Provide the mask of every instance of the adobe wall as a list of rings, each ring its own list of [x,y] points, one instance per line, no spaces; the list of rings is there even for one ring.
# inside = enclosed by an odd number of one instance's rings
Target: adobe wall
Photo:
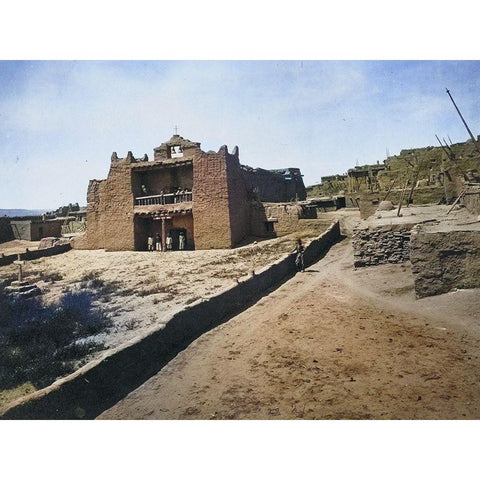
[[[87,193],[87,248],[94,249],[104,248],[108,251],[134,250],[135,246],[134,231],[134,198],[132,190],[131,165],[129,159],[118,159],[115,155],[112,159],[109,173],[107,179],[101,181],[95,180],[90,181]],[[80,241],[77,245],[82,246]]]
[[[295,204],[265,204],[266,217],[270,219],[273,218],[278,221],[274,224],[274,228],[277,235],[284,235],[297,231],[300,218],[302,217],[302,206]]]
[[[10,241],[14,239],[15,238],[13,232],[10,222],[11,218],[9,217],[0,217],[0,243],[2,243]]]
[[[480,186],[476,187],[471,187],[467,188],[466,192],[462,200],[462,204],[466,207],[469,212],[475,215],[480,215]]]
[[[117,163],[112,163],[111,168],[104,187],[103,194],[104,211],[101,219],[104,227],[104,247],[107,251],[134,250],[134,198],[132,190],[131,173],[131,164],[120,161]]]
[[[346,208],[359,208],[361,218],[365,219],[374,214],[381,200],[381,195],[379,192],[367,193],[354,192],[354,193],[345,193]]]
[[[86,218],[87,226],[87,230],[85,234],[79,237],[74,239],[73,245],[75,249],[97,249],[104,248],[104,230],[102,220],[103,217],[102,212],[103,210],[100,202],[103,197],[102,193],[106,184],[106,180],[90,180],[87,191],[87,213]]]
[[[256,237],[270,238],[276,236],[276,232],[268,232],[266,224],[267,220],[266,211],[264,204],[260,202],[255,200],[251,200],[249,205],[250,219],[250,234]]]
[[[249,205],[247,197],[247,191],[244,177],[240,168],[239,159],[237,155],[231,155],[226,152],[226,167],[228,192],[230,225],[232,242],[232,246],[235,245],[245,238],[250,232],[250,218]],[[234,150],[238,153],[238,149]]]
[[[31,220],[11,220],[12,229],[15,239],[23,240],[32,241],[31,230]]]
[[[62,228],[63,220],[49,220],[42,222],[32,221],[31,226],[31,239],[34,241],[40,240],[41,238],[50,237],[60,237]]]
[[[92,361],[75,372],[45,388],[15,401],[0,412],[0,418],[5,419],[93,419],[119,401],[166,365],[176,354],[201,335],[227,320],[228,316],[240,311],[250,302],[261,298],[262,293],[295,272],[294,254],[288,254],[274,264],[265,268],[247,280],[219,292],[216,296],[193,303],[171,317],[167,324],[135,338],[123,345],[107,352],[102,358]],[[341,239],[339,222],[335,221],[327,230],[305,247],[304,259],[306,268],[317,261],[331,246]]]
[[[217,153],[202,153],[193,158],[193,217],[195,226],[194,239],[196,249],[232,248],[233,244],[230,228],[229,189],[227,179],[227,167],[226,152],[222,149]]]
[[[242,170],[246,185],[249,191],[257,190],[259,198],[262,202],[292,202],[298,200],[306,200],[306,190],[302,179],[294,179],[287,181],[283,174],[273,172],[259,168],[254,169],[245,166]]]
[[[458,288],[480,288],[480,225],[460,226],[445,228],[434,225],[419,224],[413,228],[411,236],[410,254],[416,294],[418,298],[445,293]]]

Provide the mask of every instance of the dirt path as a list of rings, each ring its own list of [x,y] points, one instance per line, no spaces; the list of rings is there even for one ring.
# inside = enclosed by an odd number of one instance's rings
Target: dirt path
[[[477,354],[480,343],[479,291],[475,290],[415,301],[412,279],[407,265],[385,266],[353,271],[350,241],[346,240],[331,249],[327,256],[303,274],[299,274],[243,313],[201,337],[169,363],[165,368],[120,402],[99,417],[105,419],[435,419],[480,419],[480,361]]]

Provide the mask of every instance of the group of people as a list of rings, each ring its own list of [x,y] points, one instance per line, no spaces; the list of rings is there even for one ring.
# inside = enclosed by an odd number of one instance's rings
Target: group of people
[[[147,239],[147,247],[148,251],[163,251],[163,245],[161,236],[158,232],[155,236],[149,235]],[[173,250],[173,237],[169,232],[165,238],[165,251],[169,251]],[[185,233],[180,232],[178,239],[178,250],[184,250],[186,245]]]

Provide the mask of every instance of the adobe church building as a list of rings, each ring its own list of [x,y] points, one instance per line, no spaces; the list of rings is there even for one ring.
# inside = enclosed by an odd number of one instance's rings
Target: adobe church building
[[[146,250],[148,236],[159,234],[164,246],[167,233],[172,235],[175,250],[180,232],[185,233],[187,249],[231,248],[250,235],[269,237],[274,233],[274,220],[267,218],[262,202],[287,202],[306,199],[306,192],[300,170],[295,168],[272,171],[248,167],[240,164],[238,146],[230,154],[226,146],[222,146],[218,152],[202,151],[199,143],[187,140],[176,134],[170,140],[155,148],[153,161],[146,156],[136,159],[130,151],[125,158],[118,158],[116,152],[112,154],[109,174],[105,180],[90,180],[87,195],[87,230],[85,236],[75,239],[74,248],[117,250]]]

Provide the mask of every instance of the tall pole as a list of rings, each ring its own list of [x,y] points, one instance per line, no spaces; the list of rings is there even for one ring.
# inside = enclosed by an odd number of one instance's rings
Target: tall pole
[[[435,135],[437,139],[440,144],[441,148],[443,149],[447,156],[450,160],[454,160],[453,159],[450,154],[444,146],[437,135],[435,133]]]
[[[448,89],[446,89],[446,91],[459,115],[471,138],[477,151],[480,153],[480,148],[479,148],[475,139],[472,133],[462,115],[460,111],[454,101]]]

